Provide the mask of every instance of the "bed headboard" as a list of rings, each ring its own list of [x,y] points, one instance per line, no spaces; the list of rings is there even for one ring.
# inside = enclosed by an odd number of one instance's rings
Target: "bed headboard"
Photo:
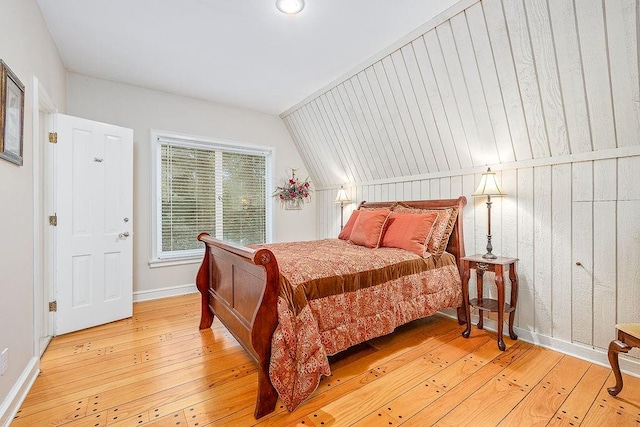
[[[467,202],[466,197],[462,196],[456,199],[427,200],[413,201],[402,201],[403,204],[413,207],[423,209],[440,209],[450,207],[458,207],[458,215],[451,235],[447,246],[446,251],[454,255],[458,263],[459,268],[462,274],[461,267],[463,263],[459,260],[465,256],[463,228],[463,209]],[[381,202],[368,202],[362,201],[357,208],[364,207],[371,207],[376,208],[391,207],[399,203],[395,201]]]

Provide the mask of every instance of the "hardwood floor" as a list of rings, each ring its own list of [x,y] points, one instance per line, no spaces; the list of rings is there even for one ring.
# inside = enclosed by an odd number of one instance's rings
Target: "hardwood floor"
[[[417,321],[398,329],[394,334],[373,340],[332,358],[332,377],[324,378],[315,394],[290,414],[279,405],[275,412],[257,421],[253,417],[257,378],[255,367],[244,351],[216,319],[211,330],[199,331],[199,293],[135,304],[132,318],[54,338],[42,358],[42,371],[11,426],[190,426],[362,426],[493,425],[640,426],[640,379],[624,375],[625,387],[616,398],[609,396],[605,388],[615,383],[610,369],[519,341],[506,340],[507,352],[498,351],[494,334],[473,328],[470,339],[460,337],[462,329],[454,320],[439,316]]]

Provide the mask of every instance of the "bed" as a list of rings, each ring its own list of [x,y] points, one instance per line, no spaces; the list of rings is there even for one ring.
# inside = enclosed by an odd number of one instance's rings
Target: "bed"
[[[339,239],[246,246],[241,246],[215,239],[203,232],[197,238],[205,244],[204,257],[196,278],[196,284],[202,296],[200,329],[210,328],[215,315],[219,319],[256,362],[258,370],[258,393],[254,415],[257,419],[273,411],[279,395],[290,412],[315,390],[322,376],[331,374],[327,357],[366,340],[392,332],[397,326],[434,313],[444,308],[456,308],[459,324],[465,323],[468,315],[462,306],[461,259],[464,255],[462,211],[467,199],[461,197],[456,199],[398,202],[362,202],[357,209],[361,218],[387,215],[381,230],[391,230],[389,209],[397,217],[404,212],[432,215],[435,221],[447,212],[452,213],[447,231],[450,235],[439,252],[429,253],[419,254],[395,247],[376,247],[382,242],[383,232],[372,248],[355,243],[356,228],[352,233],[353,241],[343,238],[344,231],[358,219],[356,213],[352,215]]]

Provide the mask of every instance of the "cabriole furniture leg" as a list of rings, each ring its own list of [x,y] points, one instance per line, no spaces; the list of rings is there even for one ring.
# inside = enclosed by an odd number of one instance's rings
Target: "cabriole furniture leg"
[[[623,379],[620,369],[618,357],[620,352],[627,353],[634,347],[640,347],[640,323],[628,323],[626,324],[620,324],[616,325],[618,339],[610,342],[608,350],[608,358],[612,368],[616,381],[615,386],[607,388],[607,390],[610,395],[615,396],[623,389]]]

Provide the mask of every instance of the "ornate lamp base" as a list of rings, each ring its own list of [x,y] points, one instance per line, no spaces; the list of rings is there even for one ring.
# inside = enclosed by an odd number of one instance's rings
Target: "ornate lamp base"
[[[491,235],[489,233],[487,236],[487,247],[486,245],[487,253],[483,255],[482,254],[482,258],[489,259],[495,259],[498,257],[492,253]]]

